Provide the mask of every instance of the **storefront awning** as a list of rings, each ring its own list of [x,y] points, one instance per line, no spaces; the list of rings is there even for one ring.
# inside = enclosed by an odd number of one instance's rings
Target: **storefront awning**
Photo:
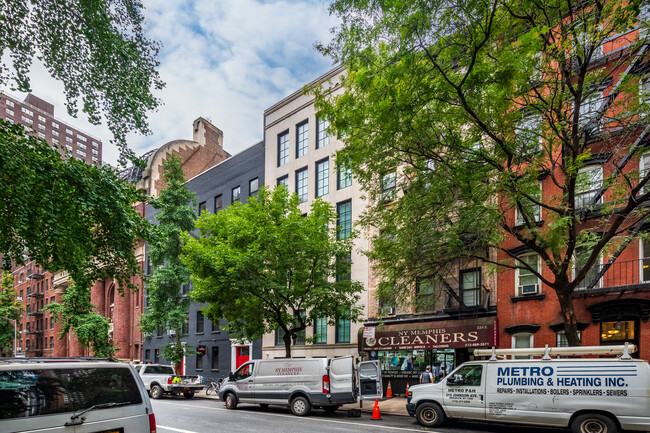
[[[371,329],[365,328],[366,339],[364,336],[364,328],[360,328],[358,342],[359,352],[371,351],[404,350],[445,349],[486,347],[496,347],[498,334],[497,327],[497,322],[495,317],[445,321],[435,321],[378,326],[374,328],[374,337],[368,336],[373,334]]]

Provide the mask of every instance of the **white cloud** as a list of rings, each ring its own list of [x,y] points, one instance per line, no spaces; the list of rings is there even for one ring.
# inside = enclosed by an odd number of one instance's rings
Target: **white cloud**
[[[332,67],[330,59],[324,58],[312,48],[315,41],[329,41],[329,29],[336,24],[335,18],[330,17],[324,4],[315,1],[209,0],[181,1],[145,0],[145,16],[149,37],[161,41],[163,45],[159,56],[161,76],[167,86],[156,95],[165,103],[149,117],[151,136],[144,137],[134,134],[129,135],[129,146],[139,154],[162,145],[171,140],[192,137],[192,121],[200,116],[207,117],[224,132],[224,148],[234,154],[262,139],[263,111],[284,97],[326,72]],[[109,144],[110,134],[106,128],[89,125],[83,118],[71,119],[64,112],[62,86],[50,78],[42,66],[34,69],[32,85],[35,95],[55,104],[56,116],[102,139],[104,146],[104,160],[113,163],[117,160],[117,151]]]

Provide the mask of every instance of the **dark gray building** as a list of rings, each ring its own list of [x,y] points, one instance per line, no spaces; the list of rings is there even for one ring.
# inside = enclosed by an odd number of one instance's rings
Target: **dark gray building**
[[[264,142],[260,142],[225,160],[188,181],[188,188],[196,193],[198,205],[197,213],[204,211],[214,212],[227,207],[235,201],[246,202],[251,195],[255,195],[264,182],[264,159],[265,151]],[[231,339],[228,333],[220,329],[226,322],[213,323],[200,312],[204,304],[192,303],[189,312],[189,322],[183,340],[200,353],[186,358],[184,365],[184,374],[196,374],[213,378],[227,377],[228,373],[250,359],[262,358],[261,339],[251,343],[241,344]],[[163,349],[171,338],[165,330],[146,338],[143,345],[145,363],[169,363],[162,358]],[[156,223],[157,210],[148,205],[146,212],[149,222]],[[189,293],[192,289],[191,285],[183,288],[184,293]],[[146,263],[150,263],[147,256]]]

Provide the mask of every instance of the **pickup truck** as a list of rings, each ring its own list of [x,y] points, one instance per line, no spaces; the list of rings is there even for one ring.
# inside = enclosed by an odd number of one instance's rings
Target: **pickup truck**
[[[147,390],[153,399],[159,399],[165,394],[179,395],[180,394],[189,399],[193,397],[195,392],[202,390],[204,387],[201,376],[183,376],[175,375],[173,367],[169,365],[151,364],[140,364],[134,366],[142,379]]]

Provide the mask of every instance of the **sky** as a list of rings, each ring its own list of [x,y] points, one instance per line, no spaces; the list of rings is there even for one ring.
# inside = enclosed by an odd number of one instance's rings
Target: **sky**
[[[224,132],[224,149],[233,155],[263,139],[263,112],[267,108],[333,68],[332,60],[324,57],[314,49],[314,42],[328,42],[331,38],[330,29],[337,24],[337,19],[329,15],[326,0],[143,0],[148,37],[163,43],[158,58],[160,63],[159,72],[166,87],[154,94],[164,103],[156,112],[148,114],[152,135],[146,136],[131,134],[128,138],[129,147],[139,155],[175,139],[192,139],[192,122],[199,117],[205,117]],[[92,126],[81,112],[78,118],[68,116],[64,105],[63,86],[51,78],[41,64],[35,64],[32,70],[32,93],[56,106],[54,116],[102,140],[104,162],[117,164],[118,151],[110,142],[111,135],[106,126]],[[11,95],[23,100],[25,94],[7,91]]]

